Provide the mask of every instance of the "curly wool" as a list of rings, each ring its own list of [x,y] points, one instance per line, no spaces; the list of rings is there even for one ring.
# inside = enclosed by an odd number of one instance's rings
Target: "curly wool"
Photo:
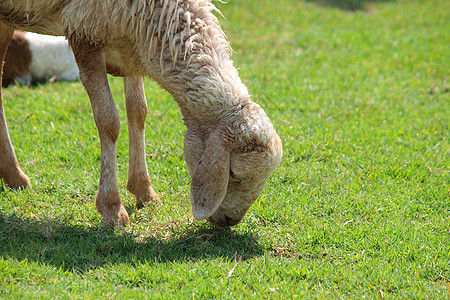
[[[214,85],[211,90],[218,89],[227,94],[234,95],[236,92],[242,96],[247,93],[240,80],[230,58],[231,48],[227,38],[221,29],[213,11],[219,12],[210,0],[92,0],[76,1],[54,0],[8,0],[0,2],[0,22],[2,19],[17,29],[45,34],[75,36],[103,46],[128,44],[132,46],[140,60],[132,60],[136,72],[146,66],[138,73],[152,77],[169,90],[179,83],[165,83],[163,77],[171,77],[171,81],[175,75],[191,79],[189,88],[171,92],[185,95],[188,91],[199,90],[197,86]],[[217,75],[217,80],[209,78],[211,74]],[[158,70],[153,69],[156,61],[158,65]],[[183,61],[182,65],[176,66],[179,61]],[[239,87],[231,90],[230,86]]]

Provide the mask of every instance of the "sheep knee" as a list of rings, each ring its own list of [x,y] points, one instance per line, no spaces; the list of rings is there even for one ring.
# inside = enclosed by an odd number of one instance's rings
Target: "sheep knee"
[[[120,130],[120,120],[117,109],[114,107],[110,110],[105,109],[99,113],[94,112],[95,121],[97,126],[100,137],[102,139],[106,138],[108,140],[115,143],[118,138]]]
[[[118,138],[120,130],[120,119],[117,110],[116,110],[112,116],[108,117],[108,119],[103,124],[105,132],[107,133],[107,137],[113,142],[116,142]]]

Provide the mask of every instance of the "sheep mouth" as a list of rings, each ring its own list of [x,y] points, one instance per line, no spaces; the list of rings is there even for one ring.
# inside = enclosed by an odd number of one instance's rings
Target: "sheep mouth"
[[[210,217],[207,219],[209,222],[218,226],[226,227],[227,226],[233,226],[238,224],[241,220],[242,219],[234,219],[226,215],[222,215],[221,217],[217,219],[212,219],[214,218]]]

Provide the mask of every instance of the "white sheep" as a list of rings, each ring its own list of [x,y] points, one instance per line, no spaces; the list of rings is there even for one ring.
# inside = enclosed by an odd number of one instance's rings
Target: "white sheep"
[[[129,224],[129,217],[121,202],[116,177],[116,141],[118,137],[120,123],[119,116],[108,86],[107,73],[124,77],[125,96],[129,131],[130,158],[127,189],[136,196],[136,204],[139,209],[143,203],[155,203],[158,196],[151,186],[145,160],[144,127],[147,109],[142,76],[150,76],[172,94],[179,106],[187,129],[184,142],[185,159],[191,178],[191,203],[194,216],[198,220],[205,219],[219,225],[234,225],[241,221],[246,212],[262,191],[269,176],[279,164],[282,154],[281,142],[269,119],[260,106],[252,102],[247,89],[242,82],[230,59],[230,46],[213,13],[216,9],[210,0],[14,0],[2,0],[0,4],[0,53],[2,59],[14,30],[30,31],[45,34],[66,36],[72,48],[79,68],[80,78],[89,96],[101,142],[101,171],[99,188],[96,198],[96,206],[106,224]],[[11,188],[30,187],[30,181],[20,168],[10,141],[2,105],[0,105],[0,175]]]
[[[15,81],[21,84],[27,85],[37,82],[44,82],[48,80],[69,81],[79,80],[78,70],[73,53],[71,50],[65,37],[44,35],[34,33],[15,31],[11,42],[7,51],[3,68],[3,80],[2,85],[7,86]]]

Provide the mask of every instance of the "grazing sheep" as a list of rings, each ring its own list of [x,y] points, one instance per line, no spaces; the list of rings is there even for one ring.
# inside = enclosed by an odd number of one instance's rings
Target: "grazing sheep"
[[[80,78],[89,96],[101,142],[101,171],[99,188],[96,198],[96,206],[106,224],[129,224],[129,217],[121,202],[116,177],[116,141],[118,137],[120,123],[119,116],[108,86],[107,73],[124,77],[124,84],[129,132],[130,159],[127,189],[136,196],[136,205],[139,209],[145,203],[155,203],[157,195],[151,186],[145,160],[144,128],[147,109],[142,76],[150,76],[172,94],[179,106],[187,129],[184,138],[184,153],[188,170],[192,178],[191,189],[191,204],[195,219],[205,219],[219,225],[234,225],[241,221],[248,209],[262,191],[269,176],[280,162],[282,153],[281,142],[269,119],[260,106],[252,102],[248,93],[230,59],[230,46],[213,13],[215,7],[210,0],[28,0],[2,0],[0,4],[0,53],[2,59],[15,29],[53,35],[64,35],[69,41],[79,68]],[[30,187],[30,181],[20,168],[9,138],[2,104],[0,105],[0,175],[11,188]]]
[[[31,84],[37,82],[43,82],[52,79],[64,81],[71,81],[78,80],[78,70],[73,53],[70,48],[67,41],[64,37],[58,36],[58,37],[18,31],[15,31],[11,42],[7,51],[3,68],[3,79],[2,86],[7,86],[15,81],[21,84]]]

